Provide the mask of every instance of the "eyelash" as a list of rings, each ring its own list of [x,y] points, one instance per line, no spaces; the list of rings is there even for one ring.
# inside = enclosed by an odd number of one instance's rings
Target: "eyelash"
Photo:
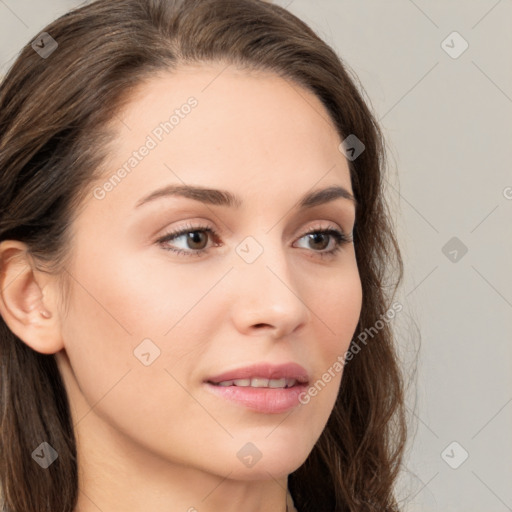
[[[301,239],[309,235],[316,234],[330,235],[334,239],[336,244],[334,248],[328,251],[315,251],[321,258],[332,257],[341,250],[342,246],[353,242],[352,237],[333,227],[317,229],[311,230],[300,237]],[[194,232],[205,232],[210,234],[214,239],[219,240],[218,234],[214,229],[209,226],[201,225],[188,225],[183,228],[173,232],[164,235],[156,241],[163,246],[163,243],[173,240],[187,234]],[[202,249],[196,250],[192,249],[188,251],[169,247],[163,247],[164,250],[170,251],[181,256],[201,256],[210,249]]]

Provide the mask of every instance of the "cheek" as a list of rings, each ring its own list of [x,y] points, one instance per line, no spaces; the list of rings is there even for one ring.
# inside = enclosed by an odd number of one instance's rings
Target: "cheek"
[[[195,288],[190,286],[191,278],[152,268],[136,268],[129,259],[114,258],[103,260],[101,265],[88,265],[85,260],[78,262],[71,272],[75,278],[70,299],[69,312],[62,325],[62,335],[73,372],[84,400],[76,398],[80,408],[77,419],[84,418],[84,427],[98,415],[117,430],[137,438],[143,444],[150,439],[159,439],[170,447],[175,436],[182,438],[187,435],[186,426],[176,422],[176,418],[185,415],[188,419],[188,425],[204,425],[204,412],[179,383],[188,387],[187,376],[204,349],[205,337],[202,333],[208,330],[209,318],[216,319],[210,302],[199,301],[211,286],[208,282],[198,283]],[[93,406],[96,415],[88,414]]]
[[[317,357],[315,367],[315,378],[303,396],[304,413],[307,411],[309,428],[313,435],[321,432],[334,406],[343,374],[343,359],[349,347],[358,323],[362,304],[362,287],[356,265],[350,267],[336,279],[324,280],[321,289],[316,289],[316,293],[310,293],[308,305],[312,311],[313,321],[316,331],[315,339],[319,341],[316,348],[309,347]]]
[[[203,274],[193,270],[193,265],[180,265],[171,263],[163,257],[147,259],[148,263],[136,253],[128,256],[124,253],[112,254],[95,261],[87,258],[85,251],[84,256],[73,265],[77,270],[73,272],[76,277],[75,296],[73,300],[81,316],[102,324],[102,329],[108,324],[120,328],[119,333],[129,334],[135,339],[163,335],[168,332],[193,310],[204,297],[222,272],[210,272]],[[83,309],[86,302],[88,307]]]
[[[128,369],[138,368],[151,360],[151,368],[172,368],[189,353],[200,353],[204,348],[205,332],[213,332],[218,318],[216,309],[220,303],[207,299],[208,292],[223,273],[221,268],[218,272],[208,272],[204,275],[192,271],[193,265],[184,266],[172,265],[163,258],[149,265],[141,265],[138,258],[112,253],[100,260],[90,259],[85,249],[70,271],[74,278],[68,314],[63,325],[63,337],[71,362],[84,372],[84,382],[91,383],[92,390],[104,391],[116,376],[121,377]]]
[[[324,327],[326,334],[324,348],[324,355],[329,357],[330,363],[347,349],[357,326],[361,312],[362,300],[362,287],[356,265],[337,279],[332,279],[324,281],[323,285],[316,293],[310,307],[313,315],[317,317],[317,325]]]

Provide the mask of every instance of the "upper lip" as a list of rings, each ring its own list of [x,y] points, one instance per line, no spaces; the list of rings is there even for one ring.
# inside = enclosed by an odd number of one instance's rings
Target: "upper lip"
[[[299,364],[290,362],[288,363],[276,365],[265,363],[256,364],[249,366],[231,370],[225,372],[206,379],[206,381],[215,384],[220,382],[241,379],[263,378],[270,379],[295,379],[299,383],[306,383],[310,380],[307,371]]]

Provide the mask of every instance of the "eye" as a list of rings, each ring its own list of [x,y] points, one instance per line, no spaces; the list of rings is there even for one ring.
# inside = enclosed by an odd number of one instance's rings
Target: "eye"
[[[210,237],[216,240],[215,246],[220,246],[218,233],[214,229],[209,226],[198,226],[189,225],[176,231],[166,234],[156,241],[166,250],[185,256],[200,256],[209,251],[208,241]],[[312,230],[300,237],[299,242],[304,239],[305,243],[301,248],[312,249],[314,254],[322,257],[327,257],[332,256],[340,250],[343,245],[353,242],[352,238],[333,226],[328,228],[318,229]]]
[[[301,237],[299,240],[305,240],[306,249],[312,249],[323,257],[327,256],[331,256],[338,252],[342,247],[343,245],[351,243],[353,241],[351,237],[339,230],[334,228],[328,228],[326,229],[317,229],[309,232]]]
[[[165,235],[157,240],[157,243],[161,244],[165,250],[171,251],[181,255],[194,256],[199,256],[207,251],[208,238],[210,237],[218,240],[217,232],[208,226],[195,226],[189,225],[177,231]],[[175,242],[180,242],[181,247],[176,248],[176,244],[168,245],[170,241]]]

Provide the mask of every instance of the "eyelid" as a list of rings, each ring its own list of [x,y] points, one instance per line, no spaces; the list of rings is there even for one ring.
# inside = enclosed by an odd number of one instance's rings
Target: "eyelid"
[[[180,237],[191,232],[204,232],[208,233],[218,240],[216,243],[211,244],[209,248],[201,249],[192,249],[188,250],[168,248],[163,249],[177,254],[191,256],[199,256],[207,252],[213,247],[217,247],[223,244],[217,242],[220,238],[218,231],[212,225],[198,221],[196,224],[189,222],[184,226],[163,234],[158,238],[156,242],[162,244],[167,241]],[[326,257],[333,256],[341,249],[343,245],[353,242],[353,233],[347,233],[340,227],[331,221],[326,221],[330,223],[326,226],[322,225],[320,220],[316,224],[312,225],[294,239],[294,243],[309,235],[320,232],[335,238],[336,242],[335,248],[328,251],[309,251],[318,257]]]
[[[306,235],[312,232],[321,231],[326,231],[333,230],[341,232],[344,236],[352,238],[352,232],[346,232],[341,226],[336,223],[332,221],[324,221],[329,223],[327,226],[321,224],[321,221],[317,221],[317,223],[309,226],[301,237]]]
[[[167,232],[157,238],[156,243],[162,245],[166,242],[173,239],[178,238],[190,232],[206,232],[219,241],[220,237],[218,231],[211,225],[204,223],[204,221],[198,221],[195,223],[189,221],[186,225]],[[194,250],[187,250],[163,247],[163,249],[181,256],[183,255],[188,256],[200,256],[210,250],[210,248],[223,245],[217,242],[218,243],[212,243],[209,248]]]

